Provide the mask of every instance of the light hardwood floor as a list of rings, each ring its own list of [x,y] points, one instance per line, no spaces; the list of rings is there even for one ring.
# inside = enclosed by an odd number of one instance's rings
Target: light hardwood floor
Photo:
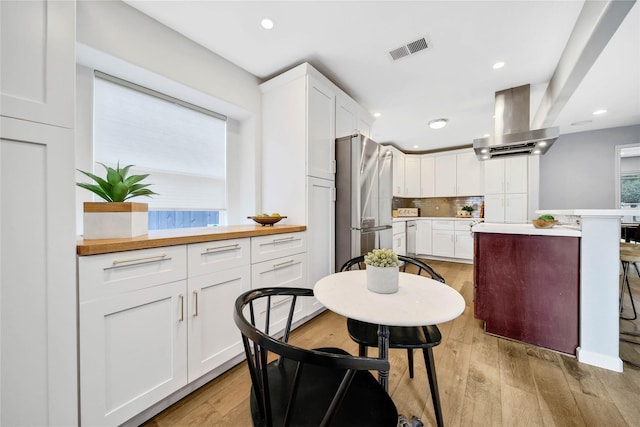
[[[439,326],[444,340],[434,351],[445,426],[640,426],[640,369],[625,364],[622,374],[578,363],[576,359],[537,347],[507,340],[484,334],[481,322],[473,317],[473,265],[428,261],[446,280],[447,284],[461,292],[466,302],[466,309],[459,318]],[[248,405],[250,380],[244,363],[237,366],[145,423],[145,427],[191,426],[252,426]],[[405,351],[391,349],[390,393],[401,414],[419,416],[427,427],[436,425],[422,356],[416,352],[414,380],[409,379]],[[348,337],[344,318],[328,311],[296,330],[291,340],[301,346],[337,346],[357,355],[357,347]],[[621,343],[621,356],[640,361],[640,346]],[[640,331],[639,322],[621,321],[621,330]],[[637,301],[640,294],[640,279],[635,275],[631,278]]]

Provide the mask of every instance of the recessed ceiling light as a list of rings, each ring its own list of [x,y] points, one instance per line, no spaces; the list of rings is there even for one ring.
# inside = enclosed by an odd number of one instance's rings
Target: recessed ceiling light
[[[381,116],[381,113],[378,112],[373,114],[375,118],[376,117],[377,118]]]
[[[593,115],[599,115],[607,113],[607,110],[605,109],[600,109],[595,111],[594,110]]]
[[[446,126],[448,121],[448,119],[442,118],[438,119],[434,119],[429,122],[429,127],[433,129],[440,129]]]
[[[497,63],[493,64],[492,68],[496,70],[501,68],[505,66],[505,63],[501,61],[499,62],[495,62]]]
[[[420,147],[418,145],[414,145],[413,148],[416,149]]]
[[[274,21],[269,18],[264,18],[261,20],[261,24],[262,28],[269,30],[273,28],[274,26]]]
[[[547,144],[547,142],[545,141],[540,141],[537,145],[541,147],[545,147]]]

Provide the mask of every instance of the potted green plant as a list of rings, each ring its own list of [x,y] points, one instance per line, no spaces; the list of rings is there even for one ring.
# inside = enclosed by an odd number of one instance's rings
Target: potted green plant
[[[365,255],[364,260],[366,265],[367,285],[368,289],[374,292],[387,294],[398,292],[399,267],[398,256],[390,249],[375,249]]]
[[[100,163],[106,170],[106,177],[102,178],[89,172],[77,170],[92,179],[96,183],[92,184],[79,182],[75,184],[92,192],[102,198],[106,202],[84,202],[83,238],[88,239],[127,238],[148,234],[148,205],[144,203],[127,202],[134,197],[144,196],[148,197],[157,194],[148,188],[149,184],[141,183],[149,174],[127,176],[132,165],[120,168],[119,163],[115,169]]]
[[[461,216],[466,216],[470,217],[471,216],[473,211],[475,210],[473,206],[467,205],[466,205],[462,207],[460,211],[461,212]]]

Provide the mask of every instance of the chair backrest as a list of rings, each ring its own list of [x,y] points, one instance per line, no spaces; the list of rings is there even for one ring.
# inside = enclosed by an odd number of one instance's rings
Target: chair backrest
[[[389,361],[380,359],[351,356],[342,350],[329,348],[315,349],[306,349],[292,345],[288,342],[296,304],[300,297],[313,297],[312,289],[279,287],[257,289],[243,293],[235,301],[234,320],[241,333],[250,373],[253,393],[251,399],[252,413],[256,426],[256,414],[262,425],[296,425],[291,419],[295,417],[296,405],[304,403],[305,417],[311,419],[317,415],[318,422],[311,421],[310,425],[329,425],[340,407],[354,377],[358,371],[381,370],[389,370]],[[282,317],[283,307],[289,304],[285,330],[270,331],[272,325],[284,320],[271,318],[278,313]],[[308,372],[318,368],[331,370],[332,374],[316,374],[314,384],[306,384],[304,380],[309,378]],[[306,390],[308,396],[310,386],[314,392],[314,399],[304,398],[298,395]],[[317,401],[317,404],[326,406],[309,410],[310,400]],[[331,388],[325,388],[321,382],[331,377]],[[269,362],[269,352],[279,356],[277,360]],[[263,324],[258,325],[258,317]],[[300,374],[306,372],[307,376]]]
[[[400,267],[400,271],[407,272],[407,266],[413,266],[417,268],[416,274],[420,275],[424,272],[428,274],[431,278],[445,284],[444,278],[434,270],[434,269],[424,262],[418,259],[401,255],[398,255],[398,259],[404,263]],[[365,269],[364,255],[362,255],[351,259],[344,264],[340,270],[341,272],[354,269]]]

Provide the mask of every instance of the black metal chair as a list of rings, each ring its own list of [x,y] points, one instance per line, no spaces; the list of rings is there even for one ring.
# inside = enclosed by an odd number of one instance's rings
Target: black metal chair
[[[314,292],[310,289],[294,288],[263,288],[246,292],[239,296],[235,303],[234,320],[241,333],[252,383],[250,402],[252,418],[255,426],[381,426],[397,427],[398,413],[392,400],[369,370],[389,369],[389,362],[385,360],[353,356],[338,348],[304,349],[288,343],[296,303],[300,297],[312,297]],[[283,319],[272,319],[282,313],[285,304],[290,304],[284,330],[270,332],[270,326]],[[256,325],[258,317],[264,320],[264,325]],[[276,354],[279,358],[269,357],[269,353]]]
[[[413,349],[422,349],[427,372],[437,425],[443,427],[442,411],[439,397],[435,365],[432,348],[440,344],[441,340],[441,334],[436,324],[417,327],[389,327],[389,348],[407,349],[409,373],[410,379],[414,376],[413,359]],[[359,354],[362,358],[367,356],[367,347],[378,347],[378,325],[364,322],[349,318],[346,323],[350,336],[359,346]],[[441,283],[445,283],[445,279],[425,263],[414,258],[398,255],[399,260],[403,262],[400,271],[406,272],[409,265],[418,270],[416,274],[420,275],[424,273]],[[346,271],[356,268],[361,269],[365,268],[364,256],[359,256],[348,261],[341,267],[340,271]]]

